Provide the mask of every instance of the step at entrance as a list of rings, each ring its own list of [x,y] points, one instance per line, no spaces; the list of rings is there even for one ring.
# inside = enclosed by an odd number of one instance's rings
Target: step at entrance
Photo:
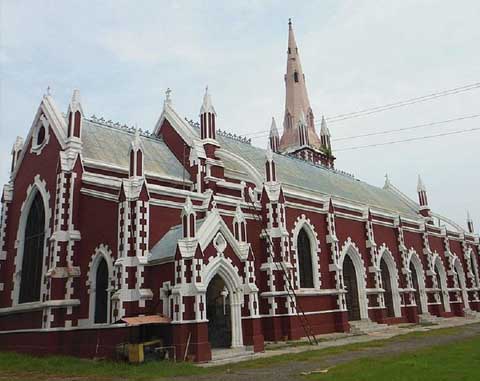
[[[470,309],[465,309],[464,314],[466,319],[480,319],[480,312],[475,311]]]
[[[425,314],[419,314],[419,323],[422,324],[438,324],[444,319],[428,313],[423,313]]]
[[[208,366],[219,365],[240,361],[247,360],[253,358],[255,354],[251,347],[241,347],[239,348],[212,349],[212,360],[208,364]]]
[[[350,332],[354,334],[369,334],[369,333],[382,331],[388,329],[388,325],[386,324],[380,324],[372,321],[368,319],[363,319],[361,320],[353,321],[349,321],[350,328]]]

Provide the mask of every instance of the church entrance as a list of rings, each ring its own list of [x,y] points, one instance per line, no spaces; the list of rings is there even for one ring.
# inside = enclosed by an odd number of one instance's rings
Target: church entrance
[[[208,331],[208,336],[210,344],[212,348],[230,348],[232,343],[231,310],[230,296],[223,279],[219,275],[215,275],[209,284],[206,295],[207,307]]]
[[[394,317],[395,315],[393,301],[393,295],[392,291],[391,276],[386,262],[382,257],[381,261],[380,266],[382,280],[382,284],[385,291],[384,296],[385,306],[387,310],[387,317]]]
[[[410,263],[410,269],[412,280],[414,290],[415,288],[414,296],[418,314],[423,314],[422,309],[420,295],[419,284],[418,275],[413,263]]]
[[[343,267],[343,272],[344,284],[347,290],[346,296],[346,302],[348,313],[348,320],[353,321],[361,319],[360,310],[358,289],[356,273],[354,265],[350,257],[351,256],[346,255],[344,260]]]

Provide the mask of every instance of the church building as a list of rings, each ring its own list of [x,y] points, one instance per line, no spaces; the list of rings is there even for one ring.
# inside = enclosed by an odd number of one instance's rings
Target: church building
[[[263,351],[265,341],[293,340],[331,332],[360,332],[387,324],[415,323],[456,316],[476,316],[480,310],[479,238],[469,217],[466,228],[436,213],[428,201],[426,185],[418,178],[418,200],[412,200],[387,179],[383,188],[372,186],[336,168],[328,123],[323,117],[316,119],[310,101],[291,22],[288,31],[285,110],[281,137],[273,118],[267,149],[255,147],[245,138],[223,131],[209,90],[199,100],[199,121],[189,121],[180,115],[168,90],[158,121],[149,131],[136,129],[94,116],[88,117],[76,89],[64,114],[50,94],[43,95],[26,138],[18,137],[12,147],[10,181],[2,188],[0,224],[0,349],[39,354],[51,353],[115,358],[118,348],[125,343],[158,338],[180,358],[200,362],[210,361],[219,347],[253,352]]]

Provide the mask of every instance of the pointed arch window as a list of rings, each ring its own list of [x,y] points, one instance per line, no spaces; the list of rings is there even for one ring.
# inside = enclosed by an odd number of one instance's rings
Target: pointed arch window
[[[38,191],[30,207],[25,229],[23,254],[21,272],[19,303],[35,302],[40,300],[40,295],[43,261],[44,256],[45,226],[45,211],[41,194]]]
[[[295,71],[294,74],[294,80],[297,84],[299,81],[299,79],[298,72]]]
[[[474,252],[471,252],[470,257],[471,265],[473,276],[473,278],[472,283],[474,287],[480,287],[480,276],[478,267]]]
[[[299,268],[300,288],[314,288],[313,272],[312,263],[311,243],[306,231],[302,227],[298,235],[297,242],[297,252],[298,258]]]
[[[108,266],[104,258],[101,258],[98,264],[96,273],[95,278],[95,312],[94,321],[96,324],[107,323],[108,321],[108,276],[109,272],[108,270]]]

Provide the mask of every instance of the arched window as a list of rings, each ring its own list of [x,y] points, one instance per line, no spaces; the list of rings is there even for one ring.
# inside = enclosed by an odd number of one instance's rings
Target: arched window
[[[473,278],[472,283],[474,287],[479,287],[480,285],[479,275],[478,270],[477,264],[474,252],[471,252],[470,257],[471,265],[473,276]]]
[[[107,323],[108,321],[108,283],[108,266],[103,256],[98,264],[95,281],[95,312],[94,323]]]
[[[295,71],[294,74],[294,80],[297,84],[299,81],[299,79],[298,72]]]
[[[45,138],[45,130],[44,126],[40,126],[40,127],[37,134],[37,145],[41,145],[44,142]]]
[[[393,297],[391,281],[391,275],[386,262],[382,257],[380,266],[381,270],[382,285],[385,291],[384,294],[384,299],[388,317],[394,317],[395,315],[393,301]]]
[[[25,230],[23,252],[19,299],[19,303],[34,302],[40,300],[40,292],[44,252],[45,220],[45,211],[41,194],[38,191],[31,205],[27,219]]]
[[[298,235],[297,242],[297,251],[299,267],[300,287],[303,288],[314,288],[312,262],[311,245],[310,240],[305,230],[301,229]]]

